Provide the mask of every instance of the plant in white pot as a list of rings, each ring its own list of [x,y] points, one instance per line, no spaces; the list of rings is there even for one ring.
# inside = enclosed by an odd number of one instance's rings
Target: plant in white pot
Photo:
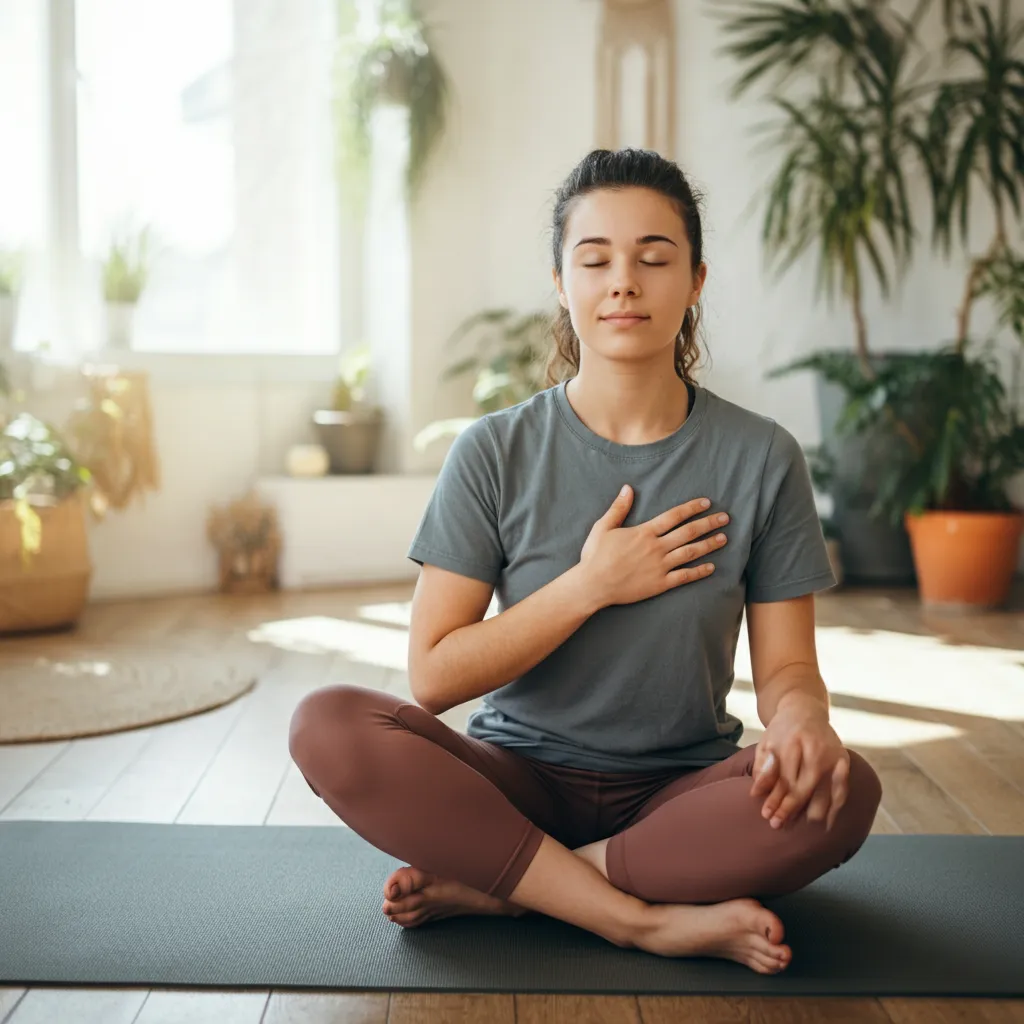
[[[22,277],[23,259],[22,254],[15,250],[0,250],[0,353],[13,350],[14,330],[17,318],[18,302]]]
[[[469,317],[458,326],[446,344],[455,348],[467,339],[473,344],[473,353],[447,366],[441,376],[444,381],[470,374],[474,375],[473,399],[481,415],[520,403],[549,386],[548,363],[552,351],[551,326],[555,318],[549,310],[537,310],[521,313],[509,308],[485,309]],[[413,439],[414,450],[422,452],[439,439],[457,436],[480,416],[466,416],[434,421],[420,430]]]
[[[113,236],[102,266],[102,281],[106,315],[106,346],[113,349],[126,349],[131,347],[136,306],[149,278],[151,253],[149,228],[145,227],[137,231],[127,230]]]
[[[371,367],[370,349],[366,346],[361,346],[345,354],[340,361],[338,377],[334,384],[330,408],[316,410],[313,415],[313,422],[321,444],[328,451],[331,474],[349,474],[372,473],[377,456],[384,417],[381,407],[367,401],[366,386]]]

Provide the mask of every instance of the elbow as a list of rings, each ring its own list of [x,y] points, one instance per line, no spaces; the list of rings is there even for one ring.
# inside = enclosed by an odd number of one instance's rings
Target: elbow
[[[446,710],[437,699],[436,694],[429,675],[422,666],[410,663],[408,675],[410,691],[413,698],[419,706],[429,713],[435,716],[441,714]]]

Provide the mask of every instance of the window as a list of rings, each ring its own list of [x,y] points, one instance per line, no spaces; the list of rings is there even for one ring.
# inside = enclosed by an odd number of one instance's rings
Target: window
[[[72,294],[52,297],[75,308],[72,345],[84,351],[105,348],[109,339],[102,266],[112,241],[149,233],[150,273],[132,316],[132,347],[139,351],[191,353],[333,353],[339,350],[337,226],[330,91],[334,33],[333,0],[146,0],[77,0],[66,8],[73,48],[55,49],[53,61],[69,60],[76,83],[67,102],[55,91],[48,115],[59,120],[65,101],[74,107],[72,158],[56,169],[56,185],[72,195],[71,239],[76,267]],[[21,53],[32,30],[16,20],[34,22],[27,12],[48,8],[60,19],[63,6],[33,0],[3,0],[0,39],[0,125],[13,124],[16,139],[47,121],[38,89],[9,79],[31,73],[7,62],[5,48]],[[5,235],[39,231],[26,210],[9,210],[6,202],[0,218],[0,247]],[[5,196],[34,175],[28,166],[0,169]],[[25,311],[26,332],[45,330],[42,310]],[[23,39],[13,41],[6,22],[14,18]],[[51,35],[62,27],[39,19]],[[36,151],[38,140],[26,139],[25,147]]]
[[[22,286],[17,317],[13,323],[15,347],[31,347],[23,329],[29,312],[38,320],[45,301],[43,296],[47,182],[44,163],[45,139],[45,42],[39,0],[3,0],[0,4],[0,134],[3,156],[0,160],[0,248],[6,265],[8,255],[18,254],[22,262]]]

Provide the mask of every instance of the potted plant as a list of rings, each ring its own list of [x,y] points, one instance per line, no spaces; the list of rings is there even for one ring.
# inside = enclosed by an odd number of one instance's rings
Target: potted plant
[[[372,473],[378,451],[384,418],[382,408],[366,400],[366,386],[371,367],[370,352],[368,346],[360,346],[341,357],[338,377],[334,385],[330,408],[317,410],[313,413],[313,422],[321,444],[328,452],[331,473],[337,474]]]
[[[113,349],[125,349],[131,347],[136,306],[148,280],[150,269],[150,232],[148,226],[137,231],[126,230],[114,235],[102,264],[102,284],[107,326],[106,345]]]
[[[23,264],[22,254],[18,251],[0,250],[0,353],[8,352],[13,349],[14,330],[16,323]]]
[[[11,408],[0,412],[0,634],[67,626],[76,622],[87,599],[92,572],[86,528],[87,508],[100,519],[109,507],[123,508],[137,493],[156,486],[155,458],[151,449],[147,394],[138,380],[120,373],[98,373],[87,367],[84,374],[90,385],[90,395],[77,403],[63,431],[20,408],[22,394],[13,392],[6,372],[0,372],[0,392]]]
[[[908,266],[913,252],[914,232],[908,198],[908,161],[918,144],[911,115],[916,94],[909,83],[918,19],[902,19],[884,5],[840,1],[830,4],[757,3],[744,1],[716,5],[729,41],[723,50],[745,67],[732,92],[738,98],[756,83],[773,76],[778,86],[805,75],[803,95],[796,101],[775,90],[768,98],[781,117],[769,126],[768,143],[777,155],[777,170],[768,183],[761,233],[766,261],[781,275],[811,251],[818,256],[817,290],[830,303],[840,296],[850,313],[853,347],[842,353],[843,374],[832,378],[819,371],[816,381],[824,444],[833,449],[844,470],[833,492],[835,523],[844,541],[849,576],[865,581],[908,582],[914,578],[910,548],[904,529],[867,516],[871,501],[868,465],[872,448],[887,443],[888,425],[880,422],[860,437],[837,435],[836,424],[847,396],[841,388],[850,363],[869,379],[878,367],[898,355],[871,352],[863,297],[870,276],[885,297]],[[769,377],[809,367],[806,360],[770,372]],[[841,360],[834,348],[827,353],[829,367]]]
[[[68,626],[77,621],[86,602],[92,571],[88,550],[83,489],[90,480],[89,472],[77,460],[62,435],[50,425],[23,411],[14,415],[0,415],[0,634]],[[0,390],[6,398],[10,391],[6,373],[0,375]]]
[[[1008,272],[1014,261],[1006,262],[1011,214],[1020,225],[1020,194],[1024,179],[1024,20],[1011,18],[1008,3],[1000,2],[997,13],[975,0],[947,0],[942,5],[946,31],[943,73],[929,80],[908,76],[908,58],[917,41],[917,26],[931,4],[919,3],[911,20],[900,19],[887,5],[838,0],[831,4],[740,3],[729,30],[738,35],[729,52],[752,64],[740,84],[742,88],[771,71],[818,70],[828,61],[818,98],[789,110],[790,120],[800,125],[771,189],[765,232],[770,246],[788,242],[787,256],[799,255],[808,239],[816,239],[824,264],[851,259],[878,270],[883,261],[882,238],[899,273],[909,264],[913,231],[907,197],[910,172],[920,172],[930,188],[933,209],[932,242],[948,255],[954,226],[966,251],[970,213],[979,209],[974,197],[979,188],[994,211],[995,231],[986,253],[970,259],[958,317],[954,352],[963,358],[957,372],[971,373],[978,368],[966,358],[971,310],[997,266]],[[881,489],[887,461],[905,449],[927,451],[940,410],[926,400],[891,402],[886,396],[905,396],[904,384],[933,372],[940,374],[930,395],[941,394],[949,361],[934,361],[932,352],[891,354],[881,359],[868,352],[860,326],[855,354],[824,350],[774,371],[772,375],[810,368],[843,396],[843,406],[830,418],[850,503],[838,489],[836,515],[851,571],[850,513],[859,513],[862,533],[868,522],[899,528],[904,519]],[[796,188],[806,177],[818,181],[817,163],[828,165],[828,151],[844,152],[829,135],[831,120],[817,112],[823,107],[842,126],[857,167],[870,169],[865,179],[872,229],[856,250],[842,244],[855,207],[842,200],[847,174],[838,174],[837,202],[806,202],[817,193]],[[847,292],[854,300],[860,294],[856,274],[847,277]],[[770,230],[781,224],[788,229],[775,238]],[[879,534],[872,547],[885,547]]]
[[[915,421],[914,431],[896,437],[886,458],[876,465],[879,483],[876,511],[893,522],[903,520],[910,534],[922,603],[939,607],[997,607],[1005,601],[1017,563],[1024,514],[1014,506],[1007,492],[1009,481],[1024,469],[1024,424],[1020,419],[1017,397],[1005,388],[991,344],[978,354],[964,353],[954,344],[895,368],[884,377],[876,394],[900,419]]]
[[[550,330],[554,317],[550,312],[534,311],[521,314],[509,308],[483,310],[464,320],[448,339],[449,348],[459,346],[468,338],[474,341],[474,352],[447,366],[442,373],[442,379],[447,381],[474,372],[473,400],[483,414],[520,403],[547,387],[546,366],[551,343]],[[480,417],[457,417],[433,422],[418,432],[413,441],[414,448],[421,452],[439,438],[455,436]]]
[[[371,148],[371,123],[375,109],[383,104],[407,109],[409,120],[409,155],[405,178],[409,194],[414,194],[422,180],[425,166],[445,128],[449,90],[447,76],[437,57],[428,28],[412,0],[377,0],[370,15],[355,25],[356,5],[347,5],[336,57],[334,104],[339,162],[345,197],[356,203],[365,197]]]

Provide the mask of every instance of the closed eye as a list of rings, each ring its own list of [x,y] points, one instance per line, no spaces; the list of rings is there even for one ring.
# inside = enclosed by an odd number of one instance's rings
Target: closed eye
[[[639,261],[641,264],[651,266],[661,266],[668,265],[666,261],[654,262],[656,261]],[[585,263],[581,266],[588,268],[594,268],[608,265],[608,261],[596,263]]]

